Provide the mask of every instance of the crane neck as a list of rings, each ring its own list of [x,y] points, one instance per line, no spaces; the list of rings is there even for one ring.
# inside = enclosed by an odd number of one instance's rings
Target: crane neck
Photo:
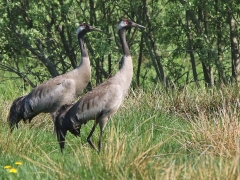
[[[126,38],[126,29],[122,28],[124,29],[121,29],[118,31],[120,39],[122,46],[123,54],[126,56],[130,56],[130,50],[127,43]]]
[[[85,48],[84,39],[84,35],[86,34],[79,33],[78,36],[78,40],[81,52],[81,56],[84,57],[88,57],[88,54],[86,46]]]
[[[132,59],[130,54],[130,50],[127,43],[126,38],[126,29],[121,29],[118,31],[119,33],[120,40],[122,45],[123,55],[121,62],[121,66],[119,70],[115,75],[115,77],[117,80],[117,81],[122,87],[123,92],[124,96],[125,96],[129,87],[130,86],[133,75],[133,68]]]

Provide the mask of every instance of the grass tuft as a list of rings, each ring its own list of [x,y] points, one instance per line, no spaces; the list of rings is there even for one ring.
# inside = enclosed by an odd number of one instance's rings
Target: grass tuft
[[[12,100],[0,100],[5,105],[0,107],[1,118],[0,125],[0,166],[0,174],[3,179],[122,179],[228,179],[240,179],[239,145],[240,141],[239,110],[239,93],[236,87],[224,87],[220,89],[203,89],[197,90],[187,88],[181,91],[175,91],[170,94],[163,90],[155,88],[146,92],[142,90],[131,90],[123,105],[107,124],[103,136],[102,150],[100,154],[91,149],[86,140],[94,121],[90,121],[81,128],[81,137],[77,138],[68,133],[66,139],[66,146],[62,155],[53,131],[53,125],[50,115],[42,114],[34,118],[31,124],[21,122],[18,128],[11,135],[6,120]],[[97,144],[99,136],[98,127],[93,136],[93,142]],[[14,174],[5,168],[9,166],[16,170]],[[17,166],[14,162],[22,162],[21,166]]]

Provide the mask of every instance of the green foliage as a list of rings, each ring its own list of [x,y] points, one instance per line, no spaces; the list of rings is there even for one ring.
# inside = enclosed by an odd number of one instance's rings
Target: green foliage
[[[141,83],[135,86],[149,87],[149,83],[156,83],[157,73],[151,73],[160,67],[154,67],[151,59],[149,50],[159,54],[164,73],[170,84],[178,87],[182,87],[195,81],[192,72],[194,67],[190,62],[189,52],[193,52],[196,63],[197,75],[200,82],[206,78],[202,72],[204,71],[202,64],[203,63],[209,68],[213,68],[213,75],[216,79],[215,82],[219,82],[218,77],[218,73],[222,73],[227,82],[232,75],[231,68],[231,51],[229,48],[230,39],[229,34],[228,13],[229,7],[234,16],[238,9],[234,2],[180,1],[147,1],[143,0],[133,1],[120,1],[122,2],[100,0],[96,1],[50,1],[52,2],[26,0],[21,2],[9,1],[5,1],[1,2],[1,11],[0,30],[2,34],[0,38],[0,68],[5,71],[8,71],[18,76],[34,86],[41,82],[59,74],[65,73],[79,65],[80,55],[75,32],[78,24],[85,21],[102,29],[104,33],[96,33],[88,34],[86,38],[92,64],[93,74],[92,84],[99,83],[98,79],[102,81],[115,71],[121,56],[121,49],[116,28],[119,18],[126,17],[146,26],[146,33],[149,39],[153,40],[148,48],[144,42],[142,52],[139,52],[141,35],[140,31],[136,31],[131,30],[127,35],[128,41],[134,60],[135,67],[139,66],[136,60],[142,57],[142,62],[137,79],[139,78]],[[216,36],[218,32],[217,25],[220,25],[221,31],[221,55],[218,54],[218,44]],[[193,50],[189,49],[189,38],[186,33],[190,33],[193,41]],[[189,25],[187,25],[186,12],[191,12]],[[44,61],[45,57],[49,62]],[[217,59],[221,56],[222,60]],[[238,21],[237,16],[234,17]],[[153,67],[153,70],[148,67]]]

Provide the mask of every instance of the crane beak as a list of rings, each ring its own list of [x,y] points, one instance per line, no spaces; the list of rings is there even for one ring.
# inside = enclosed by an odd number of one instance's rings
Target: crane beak
[[[145,27],[141,25],[134,22],[132,22],[131,26],[134,27],[138,28],[145,29]]]
[[[99,29],[94,27],[90,26],[90,31],[98,31],[102,32],[103,31]]]

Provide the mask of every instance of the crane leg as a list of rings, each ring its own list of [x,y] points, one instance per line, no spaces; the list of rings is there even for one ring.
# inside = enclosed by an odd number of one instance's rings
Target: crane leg
[[[109,118],[107,117],[102,117],[99,119],[98,120],[100,128],[100,135],[98,144],[99,154],[102,146],[102,137],[104,129],[107,123]]]
[[[93,149],[95,149],[98,153],[99,151],[94,145],[92,142],[91,138],[93,133],[94,132],[97,125],[98,124],[96,120],[95,121],[93,127],[90,133],[87,138],[87,141]]]
[[[56,119],[56,113],[51,113],[52,120],[54,125],[53,130],[53,135],[57,134],[56,133],[55,121]]]
[[[99,152],[98,150],[99,154],[101,149],[102,143],[101,145],[102,140],[102,136],[103,132],[104,131],[100,130],[100,135],[98,145]]]
[[[29,118],[29,125],[31,123],[32,119],[33,118]]]
[[[12,133],[16,125],[16,128],[18,128],[18,123],[14,124],[10,124],[10,133]]]

